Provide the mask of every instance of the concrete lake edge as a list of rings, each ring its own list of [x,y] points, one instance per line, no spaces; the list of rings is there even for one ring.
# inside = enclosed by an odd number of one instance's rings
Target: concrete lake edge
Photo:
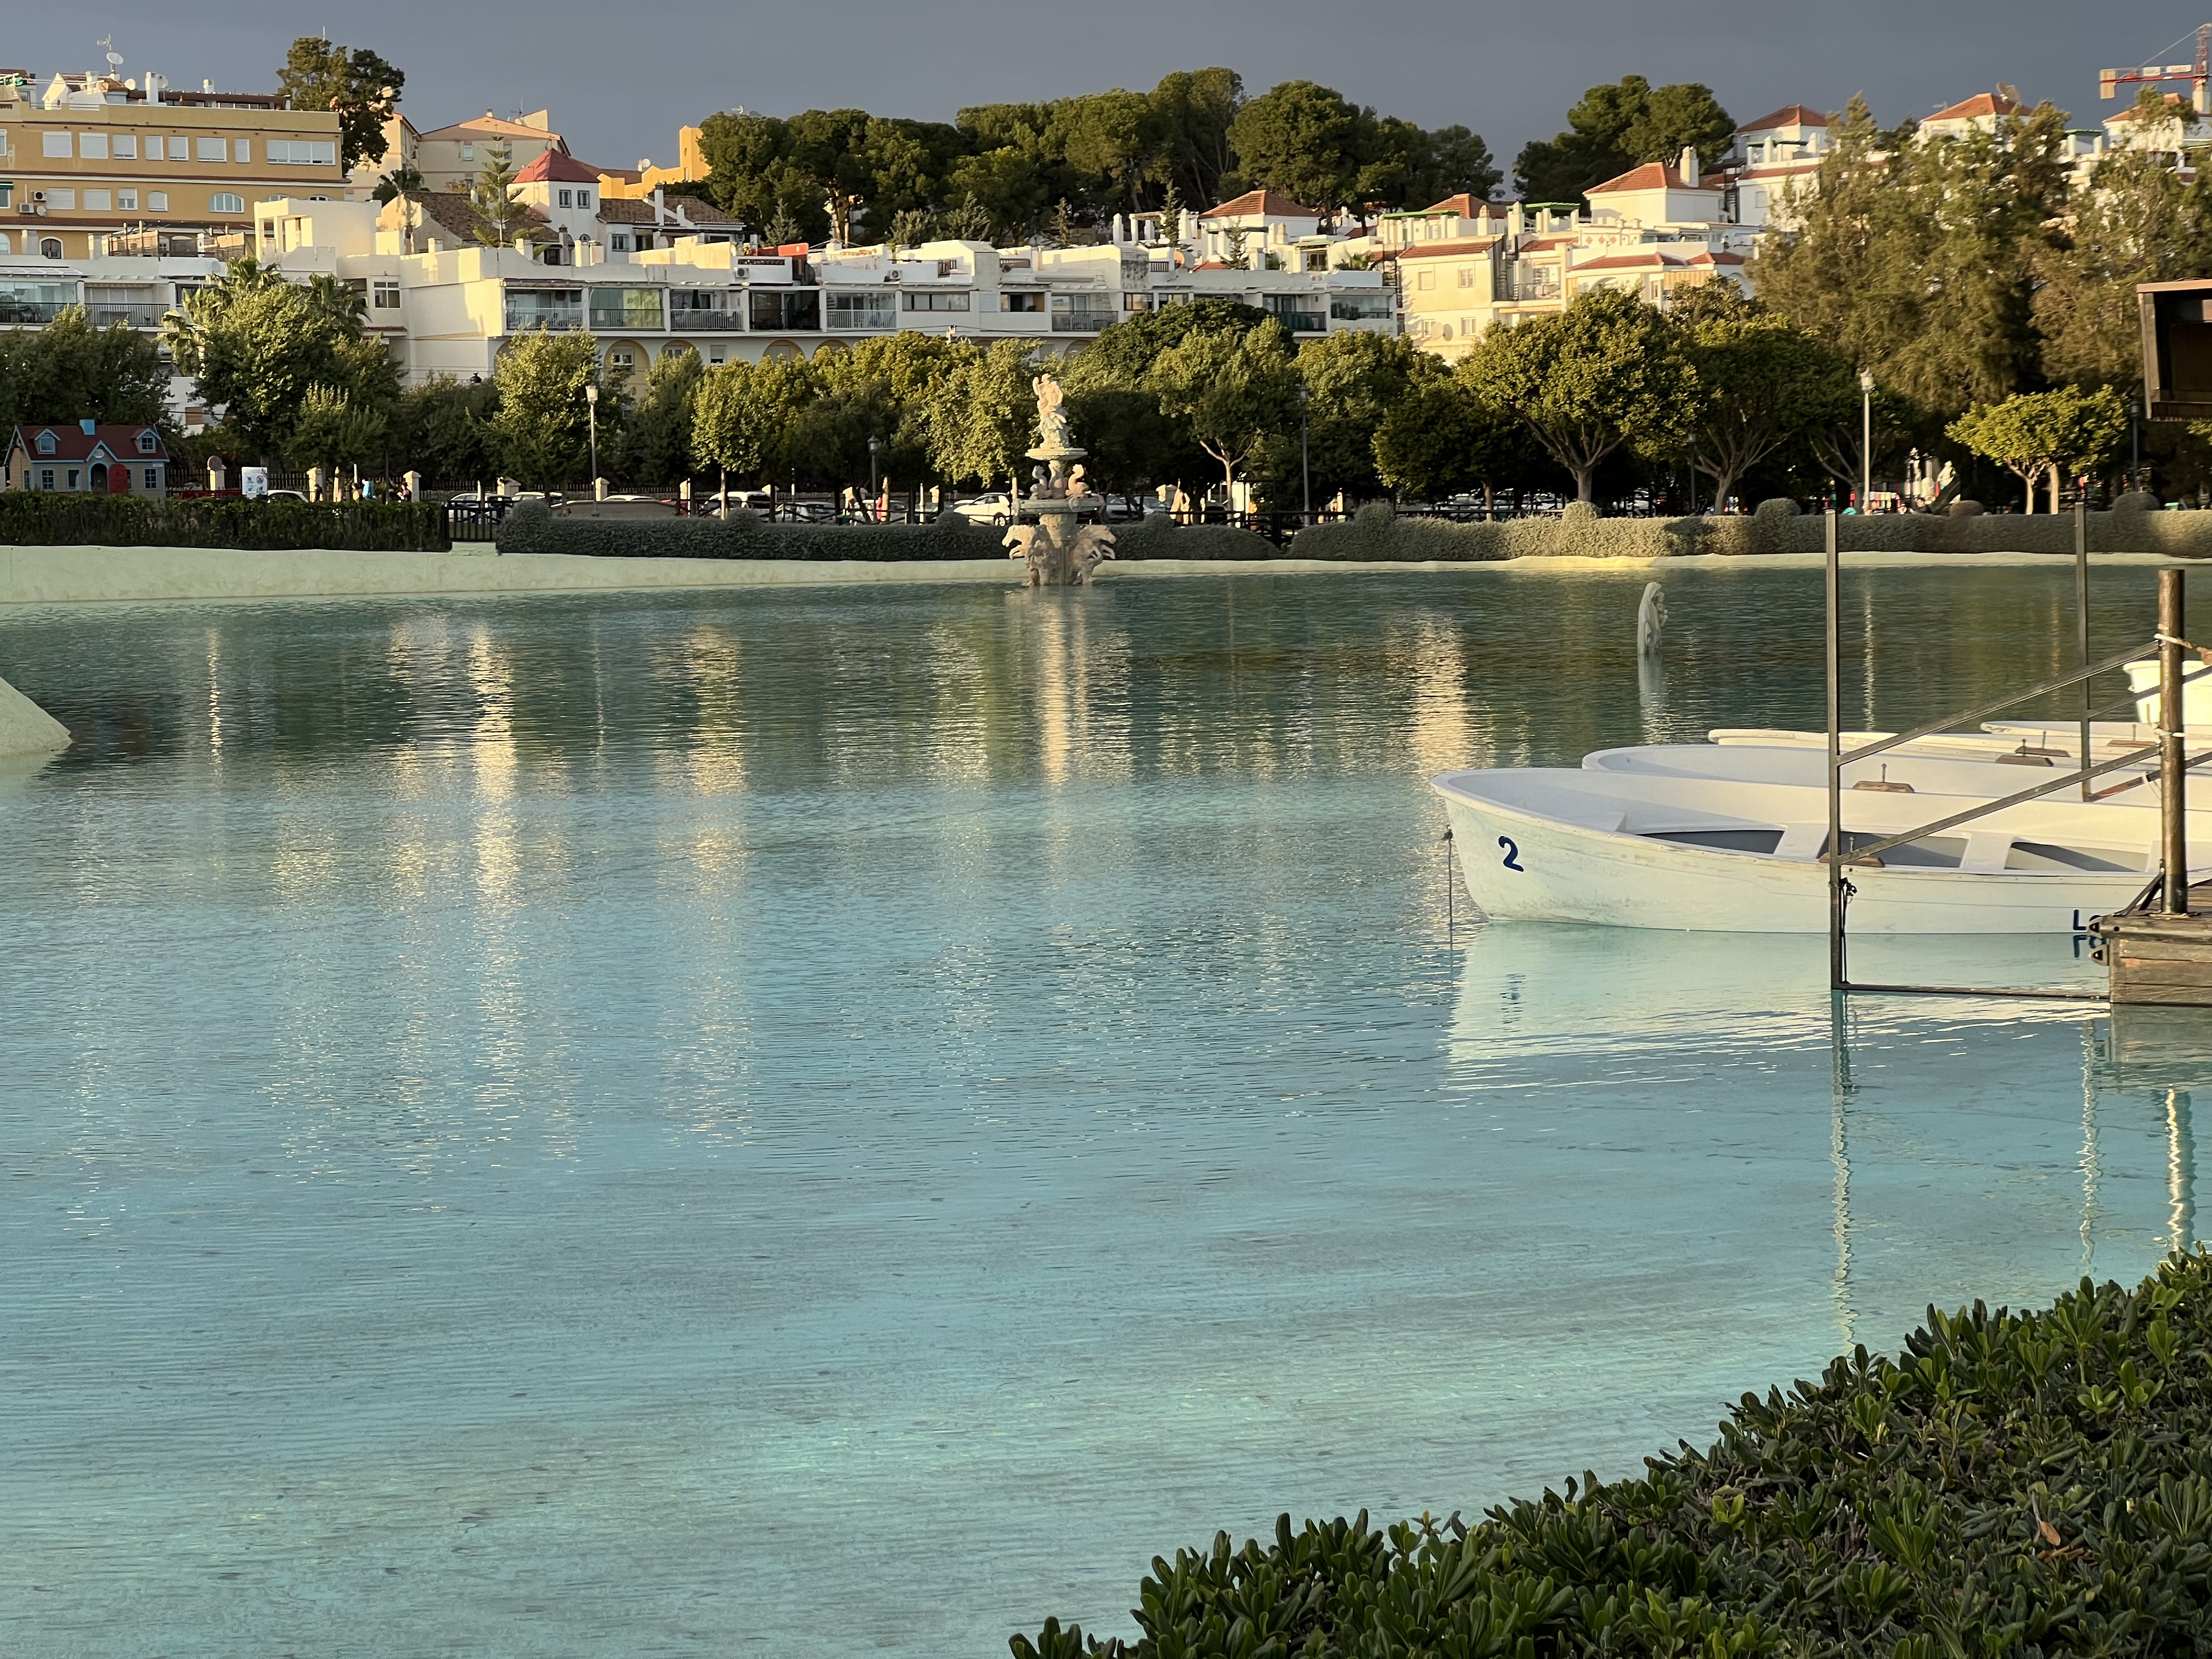
[[[489,548],[450,553],[303,551],[68,546],[0,548],[0,606],[189,601],[507,594],[967,583],[1020,584],[1027,566],[1012,558],[888,562],[597,557],[562,555],[494,556]],[[1803,568],[1820,564],[1818,554],[1696,554],[1652,558],[1535,556],[1491,561],[1358,562],[1305,559],[1116,561],[1100,568],[1104,581],[1200,577],[1505,573],[1516,569],[1645,569],[1654,566]],[[2045,553],[1853,553],[1844,556],[1853,566],[2034,566],[2067,556]],[[2098,564],[2175,562],[2159,553],[2093,553]]]

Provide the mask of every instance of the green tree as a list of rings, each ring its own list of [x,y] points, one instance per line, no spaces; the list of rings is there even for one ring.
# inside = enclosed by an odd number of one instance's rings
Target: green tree
[[[1825,421],[1857,413],[1858,397],[1852,368],[1817,337],[1783,319],[1744,305],[1730,307],[1723,302],[1712,315],[1675,319],[1686,336],[1686,356],[1705,395],[1691,433],[1692,465],[1714,481],[1714,502],[1724,509],[1742,477],[1787,446],[1804,440]]]
[[[300,37],[292,41],[276,84],[294,110],[336,112],[340,118],[339,160],[342,169],[349,174],[362,162],[382,158],[387,152],[386,126],[394,118],[404,82],[404,74],[372,51],[337,46],[319,37]]]
[[[1268,188],[1325,213],[1352,199],[1359,170],[1358,149],[1362,137],[1362,112],[1335,91],[1308,80],[1285,82],[1243,104],[1229,130],[1239,179],[1245,185]]]
[[[694,463],[702,470],[720,470],[762,484],[792,484],[796,477],[793,439],[801,415],[817,392],[812,366],[802,358],[772,355],[756,364],[738,359],[708,372],[695,397],[692,437]]]
[[[2033,313],[2033,272],[2064,204],[2064,116],[2046,103],[2024,118],[2008,118],[1995,133],[1932,140],[1878,131],[1863,100],[1852,100],[1809,193],[1784,207],[1792,228],[1769,237],[1749,273],[1769,307],[1819,335],[1838,351],[1918,405],[1948,419],[1972,404],[1998,401],[2036,378],[2038,349]]]
[[[1405,337],[1358,331],[1346,331],[1308,340],[1296,350],[1296,369],[1306,389],[1306,457],[1316,500],[1325,500],[1340,491],[1355,497],[1372,496],[1382,489],[1375,445],[1375,434],[1391,412],[1411,400],[1420,387],[1446,377],[1440,361]],[[1301,483],[1294,427],[1285,434],[1279,462],[1282,495],[1287,498]]]
[[[372,193],[373,200],[387,204],[403,196],[412,197],[420,194],[425,187],[424,176],[411,165],[404,164],[382,175]]]
[[[1535,141],[1524,147],[1516,162],[1516,179],[1526,199],[1537,202],[1581,203],[1589,189],[1644,161],[1673,161],[1686,146],[1709,160],[1725,153],[1733,143],[1735,124],[1708,88],[1696,82],[1651,88],[1644,76],[1631,74],[1616,83],[1590,88],[1568,113],[1568,130],[1548,141]]]
[[[495,248],[511,245],[531,221],[531,210],[516,190],[511,147],[502,140],[489,145],[470,195],[475,215],[474,237],[480,245]]]
[[[1387,411],[1374,430],[1373,448],[1379,477],[1393,492],[1433,502],[1477,487],[1484,491],[1486,514],[1494,516],[1497,490],[1524,470],[1531,459],[1529,429],[1518,417],[1486,402],[1463,374],[1455,373],[1425,380]]]
[[[1226,483],[1235,484],[1238,471],[1297,428],[1297,367],[1289,334],[1278,321],[1269,319],[1244,332],[1192,332],[1155,360],[1146,378],[1165,414],[1185,422],[1199,447],[1221,467]]]
[[[2054,380],[2131,387],[2141,381],[2142,359],[2137,283],[2212,276],[2212,174],[2200,163],[2185,175],[2163,153],[2145,149],[2114,151],[2098,163],[2088,190],[2075,194],[2069,216],[2052,245],[2035,248],[2033,312],[2045,375]],[[2175,119],[2164,95],[2147,88],[2132,112],[2137,123],[2157,124]]]
[[[88,417],[103,423],[153,424],[163,419],[167,377],[155,342],[122,322],[104,329],[94,328],[83,307],[67,307],[42,329],[0,331],[0,424],[76,422]]]
[[[1220,179],[1237,165],[1229,134],[1245,98],[1241,78],[1231,70],[1216,67],[1195,71],[1177,71],[1163,77],[1150,97],[1161,139],[1154,166],[1154,179],[1184,201],[1210,206],[1221,199]]]
[[[383,409],[397,395],[397,376],[381,340],[367,336],[362,298],[324,276],[303,284],[287,282],[279,271],[247,258],[231,263],[222,277],[189,297],[183,309],[168,314],[162,329],[179,374],[193,376],[206,403],[222,410],[222,421],[246,453],[267,459],[287,450],[291,423],[312,386],[333,388],[359,409]]]
[[[2048,392],[2017,394],[1996,404],[1975,407],[1950,423],[1947,434],[1967,449],[2008,469],[2023,481],[2027,512],[2033,513],[2037,480],[2049,474],[2094,474],[2108,465],[2127,444],[2130,424],[2127,403],[2115,389],[2106,386],[2087,392],[2073,386]]]
[[[651,366],[644,390],[622,420],[620,441],[610,448],[616,476],[650,489],[670,486],[691,475],[695,401],[706,372],[697,351],[685,348],[664,352]]]
[[[1560,313],[1487,333],[1462,365],[1471,387],[1489,404],[1519,415],[1547,451],[1574,477],[1578,501],[1592,502],[1592,479],[1601,464],[1626,445],[1649,457],[1681,453],[1703,404],[1697,376],[1682,353],[1675,331],[1658,312],[1632,295],[1606,288],[1581,294]]]
[[[442,484],[485,482],[498,473],[500,465],[491,448],[489,419],[496,400],[496,386],[489,381],[470,386],[442,375],[406,388],[391,409],[392,449],[407,468],[421,471],[428,481]]]
[[[493,374],[498,398],[489,423],[495,452],[508,472],[529,488],[550,490],[574,481],[586,471],[591,416],[586,390],[599,384],[599,341],[586,331],[556,332],[542,328],[512,337],[501,350]],[[602,398],[599,425],[602,444],[611,443],[620,428],[615,401]]]
[[[981,347],[962,345],[957,362],[938,384],[927,404],[930,463],[939,474],[956,483],[972,477],[986,487],[1001,478],[1015,483],[1028,464],[1024,452],[1038,443],[1032,361],[1039,343],[1029,340],[998,340]]]
[[[378,454],[387,433],[388,416],[383,408],[357,404],[346,390],[338,387],[318,385],[308,387],[288,434],[286,455],[295,466],[304,469],[320,466],[327,471],[333,483],[347,467],[371,463]]]

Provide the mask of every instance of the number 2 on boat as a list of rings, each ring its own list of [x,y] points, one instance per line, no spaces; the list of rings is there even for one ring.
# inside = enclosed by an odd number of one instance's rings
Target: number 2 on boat
[[[1517,845],[1511,838],[1501,836],[1498,838],[1499,846],[1505,851],[1502,862],[1504,868],[1522,872],[1524,867],[1517,861]]]

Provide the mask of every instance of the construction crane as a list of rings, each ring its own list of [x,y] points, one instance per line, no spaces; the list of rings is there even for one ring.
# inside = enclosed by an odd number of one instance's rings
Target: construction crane
[[[2198,114],[2212,113],[2212,23],[2206,23],[2195,31],[2196,49],[2193,64],[2147,64],[2138,68],[2106,69],[2100,71],[2100,98],[2108,100],[2114,99],[2120,86],[2155,83],[2168,81],[2187,80],[2192,82],[2192,106]]]

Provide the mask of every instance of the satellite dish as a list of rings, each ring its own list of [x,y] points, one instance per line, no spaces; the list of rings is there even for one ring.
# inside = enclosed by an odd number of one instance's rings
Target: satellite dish
[[[2022,100],[2017,88],[2009,82],[2001,81],[1996,83],[1996,90],[1999,96],[2014,104],[2020,104]]]
[[[120,67],[125,62],[124,57],[119,53],[111,51],[106,54],[106,61],[112,67]]]

